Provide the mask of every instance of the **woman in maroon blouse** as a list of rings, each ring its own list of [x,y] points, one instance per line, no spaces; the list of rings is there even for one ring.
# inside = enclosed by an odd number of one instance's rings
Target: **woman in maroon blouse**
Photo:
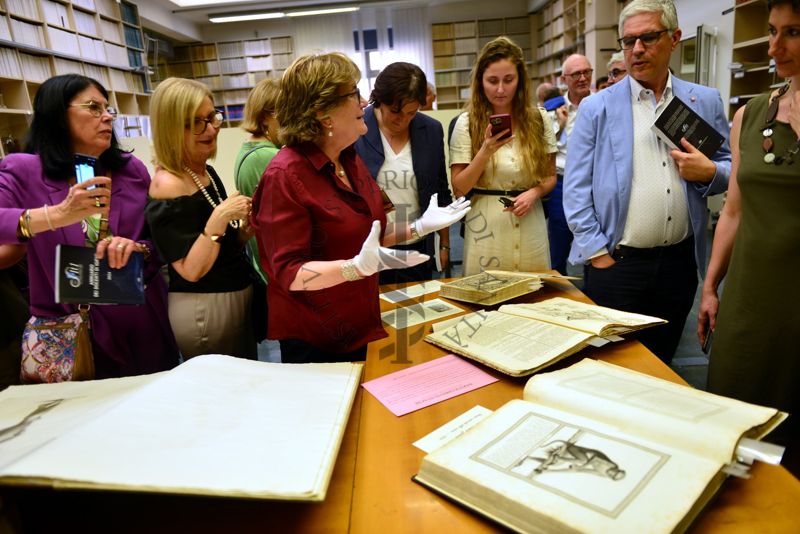
[[[256,233],[262,265],[268,276],[269,338],[281,340],[282,361],[290,363],[364,360],[367,342],[385,337],[380,318],[377,271],[416,265],[428,259],[426,255],[413,251],[392,250],[385,247],[444,228],[463,217],[469,209],[469,202],[462,199],[440,209],[434,200],[419,220],[388,229],[379,188],[352,146],[367,130],[363,117],[366,104],[356,86],[360,76],[359,68],[343,54],[331,53],[300,57],[284,73],[276,109],[283,149],[272,160],[253,197],[252,223]]]

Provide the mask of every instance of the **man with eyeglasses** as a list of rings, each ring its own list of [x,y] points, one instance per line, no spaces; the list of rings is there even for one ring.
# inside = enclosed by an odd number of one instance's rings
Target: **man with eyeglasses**
[[[573,237],[567,224],[562,203],[564,169],[566,164],[567,144],[572,131],[580,102],[591,93],[591,85],[593,69],[588,59],[580,54],[573,54],[566,58],[562,66],[561,82],[567,86],[567,91],[564,97],[565,104],[555,110],[556,117],[560,130],[557,134],[557,149],[556,160],[557,182],[555,188],[546,196],[548,235],[551,257],[551,266],[562,274],[567,274],[567,261]]]
[[[608,77],[608,84],[609,86],[620,81],[623,77],[627,75],[627,68],[625,64],[624,54],[621,50],[613,54],[607,63]]]
[[[673,0],[633,0],[621,13],[619,21],[620,40],[628,75],[612,86],[583,100],[570,139],[564,191],[564,209],[574,237],[569,262],[585,265],[584,292],[598,304],[622,310],[665,318],[668,324],[640,332],[639,340],[667,364],[671,361],[696,293],[698,268],[705,271],[707,220],[707,196],[726,191],[732,156],[727,142],[709,159],[683,139],[683,150],[671,150],[650,130],[655,117],[675,95],[726,136],[728,126],[719,91],[673,78],[668,67],[670,56],[682,37]]]

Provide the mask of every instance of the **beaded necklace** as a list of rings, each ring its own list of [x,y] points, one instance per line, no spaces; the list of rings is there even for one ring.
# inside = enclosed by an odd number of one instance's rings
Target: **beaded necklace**
[[[778,111],[780,98],[788,91],[791,84],[787,83],[779,89],[777,93],[771,100],[766,112],[764,126],[762,129],[762,134],[764,138],[762,142],[762,148],[764,152],[763,161],[768,164],[780,165],[785,162],[788,165],[793,164],[795,155],[800,151],[800,137],[795,144],[787,148],[782,156],[777,156],[772,152],[774,145],[772,138]]]
[[[216,183],[206,171],[203,173],[208,177],[219,201],[214,201],[207,190],[202,184],[197,174],[185,165],[183,168],[186,173],[190,175],[195,184],[212,207],[212,208],[216,208],[218,204],[222,202],[222,198]],[[240,224],[239,219],[229,221],[228,225],[235,229],[239,228]]]

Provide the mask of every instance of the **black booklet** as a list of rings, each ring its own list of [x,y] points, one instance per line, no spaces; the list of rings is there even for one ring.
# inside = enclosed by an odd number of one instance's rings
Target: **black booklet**
[[[685,151],[680,142],[680,138],[685,138],[695,147],[710,159],[725,141],[725,137],[717,131],[707,122],[681,100],[674,95],[671,100],[657,117],[652,127],[657,136],[674,149]]]
[[[106,256],[101,260],[95,259],[95,248],[67,245],[58,245],[56,252],[55,300],[59,303],[102,304],[129,304],[140,305],[144,303],[144,258],[142,253],[136,252],[132,253],[126,265],[119,269],[110,268]]]

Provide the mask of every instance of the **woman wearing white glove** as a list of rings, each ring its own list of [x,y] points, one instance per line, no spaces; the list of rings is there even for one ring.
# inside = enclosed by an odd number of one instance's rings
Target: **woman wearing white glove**
[[[396,225],[389,231],[385,231],[386,219],[379,188],[351,145],[367,130],[363,119],[365,103],[356,86],[360,76],[357,66],[341,53],[302,56],[288,68],[281,79],[281,92],[276,106],[283,148],[272,160],[254,195],[252,222],[258,242],[261,261],[268,278],[269,338],[280,340],[282,361],[294,363],[364,360],[368,342],[385,337],[380,318],[377,271],[418,265],[429,257],[416,251],[393,250],[386,247],[438,230],[460,219],[470,208],[463,199],[440,209],[435,198],[424,214],[412,224]]]

